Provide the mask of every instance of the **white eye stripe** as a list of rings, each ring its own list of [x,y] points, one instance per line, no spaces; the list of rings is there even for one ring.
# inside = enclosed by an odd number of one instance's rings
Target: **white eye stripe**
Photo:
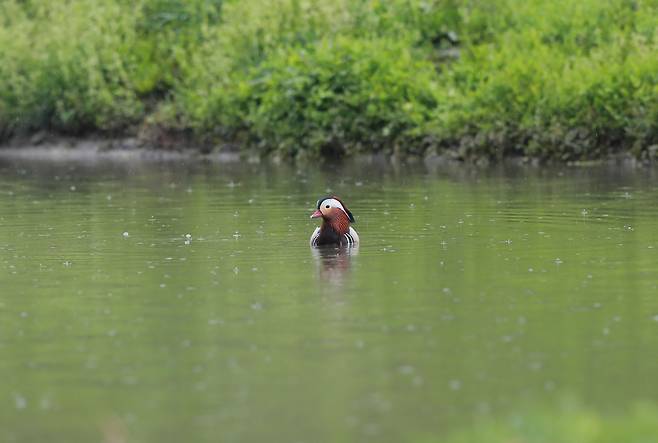
[[[320,206],[326,208],[327,208],[328,205],[330,208],[338,208],[346,212],[343,206],[338,200],[329,198],[331,199],[327,199],[323,200]]]

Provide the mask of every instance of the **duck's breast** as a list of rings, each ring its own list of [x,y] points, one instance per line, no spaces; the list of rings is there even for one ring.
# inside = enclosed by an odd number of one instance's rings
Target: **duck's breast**
[[[320,227],[316,227],[310,238],[310,245],[313,246],[317,246],[317,241],[320,235]]]

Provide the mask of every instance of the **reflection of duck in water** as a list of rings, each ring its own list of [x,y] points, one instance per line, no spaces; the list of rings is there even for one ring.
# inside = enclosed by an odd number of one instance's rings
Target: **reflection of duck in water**
[[[330,245],[315,247],[311,248],[314,257],[318,265],[319,276],[321,280],[329,282],[336,286],[340,286],[344,281],[349,272],[351,265],[351,257],[358,254],[358,244],[351,246],[340,246],[338,247]]]
[[[351,246],[359,244],[359,237],[357,233],[349,224],[355,222],[353,215],[345,206],[338,197],[331,196],[318,199],[316,211],[311,216],[311,218],[322,218],[322,225],[315,229],[310,239],[311,246],[321,246],[325,245],[344,246]]]

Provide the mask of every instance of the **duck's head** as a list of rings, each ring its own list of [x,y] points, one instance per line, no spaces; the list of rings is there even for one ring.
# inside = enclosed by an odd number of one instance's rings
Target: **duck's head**
[[[317,205],[316,210],[312,213],[311,218],[321,218],[326,221],[330,222],[336,220],[345,219],[350,223],[354,223],[355,220],[352,214],[337,196],[329,196],[321,198],[317,201]]]

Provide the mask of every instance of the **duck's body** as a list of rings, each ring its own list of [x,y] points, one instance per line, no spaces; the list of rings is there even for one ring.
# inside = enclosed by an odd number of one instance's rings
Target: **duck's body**
[[[310,241],[311,246],[333,245],[342,246],[352,246],[359,243],[359,236],[355,229],[350,226],[348,232],[341,235],[331,228],[327,228],[323,229],[324,224],[323,222],[323,227],[317,227],[311,236]]]
[[[351,213],[336,196],[321,198],[317,203],[317,208],[310,218],[322,218],[322,225],[315,229],[310,239],[310,246],[316,246],[330,245],[341,246],[353,246],[358,245],[359,241],[358,233],[349,225],[355,221]]]

